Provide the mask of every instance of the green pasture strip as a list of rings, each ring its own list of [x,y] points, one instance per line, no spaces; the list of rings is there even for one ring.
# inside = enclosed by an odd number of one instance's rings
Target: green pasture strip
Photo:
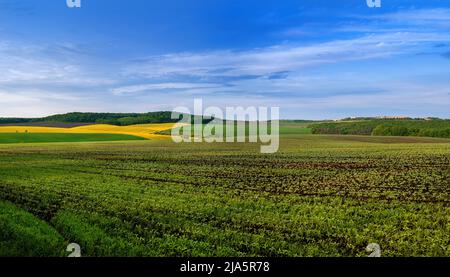
[[[0,144],[27,143],[40,143],[63,142],[80,142],[103,141],[109,141],[132,140],[145,140],[145,138],[130,135],[120,134],[112,134],[78,133],[0,133]]]

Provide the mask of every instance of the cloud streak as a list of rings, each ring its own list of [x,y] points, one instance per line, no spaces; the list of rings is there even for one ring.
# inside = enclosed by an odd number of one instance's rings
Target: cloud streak
[[[162,83],[144,84],[120,87],[112,89],[111,92],[115,95],[127,95],[144,92],[160,91],[171,90],[182,90],[205,89],[212,89],[217,88],[223,86],[220,84],[206,83],[189,83],[175,82],[173,83]]]
[[[278,45],[270,47],[239,52],[233,51],[220,51],[200,53],[191,53],[171,54],[147,58],[145,62],[141,61],[128,66],[124,71],[124,76],[135,76],[145,78],[152,78],[190,76],[201,78],[250,76],[264,77],[283,72],[298,71],[308,67],[326,64],[362,60],[387,58],[397,55],[414,54],[430,44],[450,41],[450,34],[430,33],[420,33],[398,32],[399,33],[369,35],[354,39],[334,41],[304,46],[288,45]]]

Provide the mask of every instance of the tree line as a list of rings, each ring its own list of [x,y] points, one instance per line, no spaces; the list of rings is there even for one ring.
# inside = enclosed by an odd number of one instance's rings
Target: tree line
[[[404,119],[373,119],[371,120],[364,120],[354,121],[318,123],[309,125],[313,134],[329,134],[352,135],[394,136],[410,136],[433,137],[450,138],[450,120],[438,119]]]
[[[166,111],[161,111],[159,112],[137,113],[89,113],[75,112],[71,113],[54,115],[40,118],[0,118],[0,124],[13,124],[58,122],[59,123],[80,123],[103,124],[107,124],[121,126],[125,126],[139,124],[162,123],[173,123],[178,122],[182,115],[183,114],[178,114],[178,118],[172,119],[172,112]],[[205,119],[201,118],[202,123],[208,123],[213,119]],[[192,116],[192,122],[200,116]]]

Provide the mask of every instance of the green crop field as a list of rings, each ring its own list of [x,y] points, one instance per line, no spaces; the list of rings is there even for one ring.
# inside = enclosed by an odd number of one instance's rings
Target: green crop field
[[[8,203],[4,202],[0,202],[0,254],[3,256],[56,256],[64,254],[65,245],[63,237],[54,229],[45,222],[37,218],[31,214]]]
[[[284,135],[293,135],[308,134],[312,134],[312,129],[307,127],[312,123],[310,122],[303,122],[289,121],[283,120],[279,122],[279,134]],[[221,128],[225,137],[226,133],[227,127],[225,124],[214,124],[208,123],[212,126],[215,126],[215,128]],[[170,130],[165,130],[157,133],[165,135],[171,135],[172,129],[168,129]],[[246,122],[245,128],[246,136],[250,135],[249,134],[249,126]],[[271,124],[267,122],[267,130],[271,133]],[[191,132],[194,136],[194,127],[191,127]],[[259,133],[259,127],[256,127],[256,132]],[[235,126],[235,133],[237,132]],[[206,125],[203,125],[204,129]]]
[[[130,135],[116,134],[103,134],[85,133],[87,134],[79,133],[0,133],[0,144],[21,143],[38,143],[61,142],[82,142],[105,141],[135,140],[144,140],[144,138],[139,137]]]
[[[175,144],[170,141],[137,141],[53,144],[0,145],[0,235],[6,243],[0,244],[0,255],[63,256],[66,244],[74,242],[80,245],[83,256],[368,256],[364,249],[371,242],[380,244],[383,256],[450,256],[450,140],[429,138],[307,135],[282,135],[279,153],[268,155],[260,154],[257,144],[212,144],[198,143]]]
[[[307,128],[303,127],[299,128],[295,126],[285,126],[281,125],[279,131],[279,133],[283,135],[302,134],[312,134],[312,132],[310,128]]]

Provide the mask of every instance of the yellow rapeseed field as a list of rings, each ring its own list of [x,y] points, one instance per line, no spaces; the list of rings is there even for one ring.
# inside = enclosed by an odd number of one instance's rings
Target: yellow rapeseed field
[[[26,132],[31,133],[85,133],[108,134],[121,134],[132,135],[149,139],[166,139],[170,136],[154,134],[158,132],[170,129],[176,124],[172,123],[160,123],[156,124],[145,124],[125,126],[119,126],[104,124],[98,124],[68,128],[47,127],[27,126],[0,126],[0,133],[15,133],[17,132],[22,133]]]

